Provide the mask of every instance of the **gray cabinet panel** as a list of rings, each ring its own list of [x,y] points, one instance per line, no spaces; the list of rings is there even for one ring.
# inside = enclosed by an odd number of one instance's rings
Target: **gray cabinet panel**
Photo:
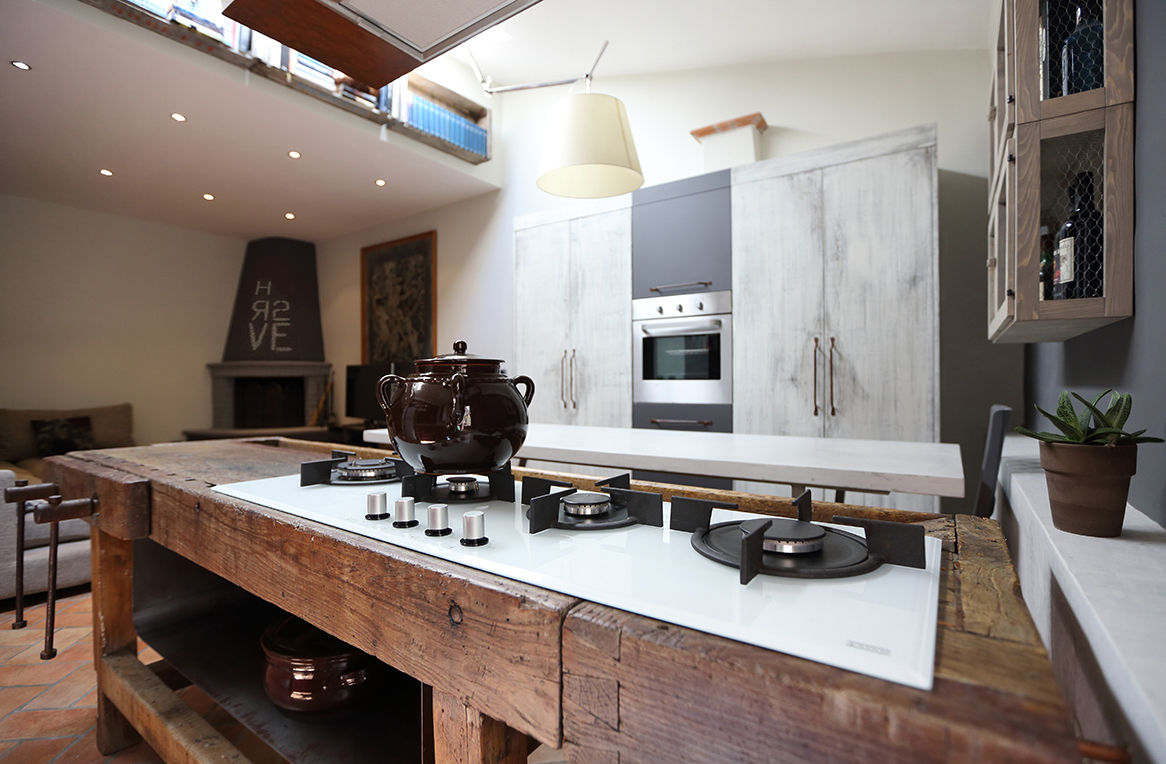
[[[722,171],[634,192],[632,213],[633,297],[638,298],[675,294],[726,290],[731,288],[731,235],[729,171]],[[703,281],[713,282],[657,292],[650,288]]]

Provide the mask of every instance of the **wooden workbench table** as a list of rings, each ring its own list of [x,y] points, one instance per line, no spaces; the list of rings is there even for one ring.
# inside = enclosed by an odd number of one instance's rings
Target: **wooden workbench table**
[[[282,441],[205,441],[75,453],[51,459],[66,498],[97,495],[100,511],[93,521],[93,614],[99,697],[98,745],[106,753],[131,744],[139,733],[168,761],[227,760],[241,756],[137,661],[133,619],[133,540],[146,538],[384,661],[432,688],[433,753],[436,762],[524,761],[533,740],[564,749],[573,761],[988,760],[1065,761],[1076,758],[1069,717],[1020,594],[998,527],[987,519],[902,513],[944,540],[935,688],[925,692],[590,603],[402,549],[214,493],[215,484],[289,474],[328,446]],[[740,495],[742,509],[790,515],[788,500]],[[884,515],[845,505],[820,505],[822,517],[837,513]]]

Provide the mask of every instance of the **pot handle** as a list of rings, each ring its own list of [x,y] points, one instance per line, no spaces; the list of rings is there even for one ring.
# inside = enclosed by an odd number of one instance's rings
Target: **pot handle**
[[[352,687],[360,684],[366,681],[367,677],[367,673],[365,669],[361,668],[351,672],[340,675],[339,682],[343,687]]]
[[[465,375],[461,371],[453,374],[450,378],[453,388],[453,407],[451,420],[459,432],[471,424],[467,419],[464,398],[466,379]]]
[[[527,388],[523,396],[524,403],[528,406],[530,405],[534,394],[535,386],[532,379],[526,376],[519,376],[510,381],[515,385],[524,384]]]
[[[387,374],[379,380],[375,389],[376,396],[378,403],[382,408],[387,410],[391,402],[392,394],[392,386],[399,384],[404,385],[406,380],[399,375],[391,374]]]

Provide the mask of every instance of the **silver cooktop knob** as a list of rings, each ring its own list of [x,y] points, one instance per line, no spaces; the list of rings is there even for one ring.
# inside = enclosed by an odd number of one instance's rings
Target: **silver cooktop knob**
[[[387,505],[387,497],[385,492],[376,492],[367,494],[367,506],[365,520],[382,520],[388,518]]]
[[[425,531],[426,536],[443,536],[451,534],[453,530],[449,527],[448,514],[448,506],[445,504],[430,504],[428,507],[428,526]]]
[[[396,500],[395,505],[393,526],[397,528],[406,528],[418,526],[419,522],[415,519],[414,510],[414,499],[411,497],[404,497]]]
[[[463,537],[459,540],[462,545],[475,547],[485,545],[489,541],[485,534],[485,527],[484,512],[477,510],[465,512],[462,517],[463,523]]]

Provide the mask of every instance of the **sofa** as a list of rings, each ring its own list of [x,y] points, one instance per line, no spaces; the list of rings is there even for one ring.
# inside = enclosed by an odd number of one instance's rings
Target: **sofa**
[[[15,593],[16,539],[16,504],[3,502],[3,489],[22,479],[32,483],[47,480],[45,457],[74,450],[134,446],[132,405],[125,404],[77,409],[40,409],[32,410],[0,409],[0,560],[0,600],[11,599]],[[58,589],[87,583],[90,578],[89,547],[89,525],[84,519],[73,519],[59,523],[58,574]],[[28,594],[46,591],[47,585],[49,524],[36,524],[30,512],[25,518],[24,593]]]

